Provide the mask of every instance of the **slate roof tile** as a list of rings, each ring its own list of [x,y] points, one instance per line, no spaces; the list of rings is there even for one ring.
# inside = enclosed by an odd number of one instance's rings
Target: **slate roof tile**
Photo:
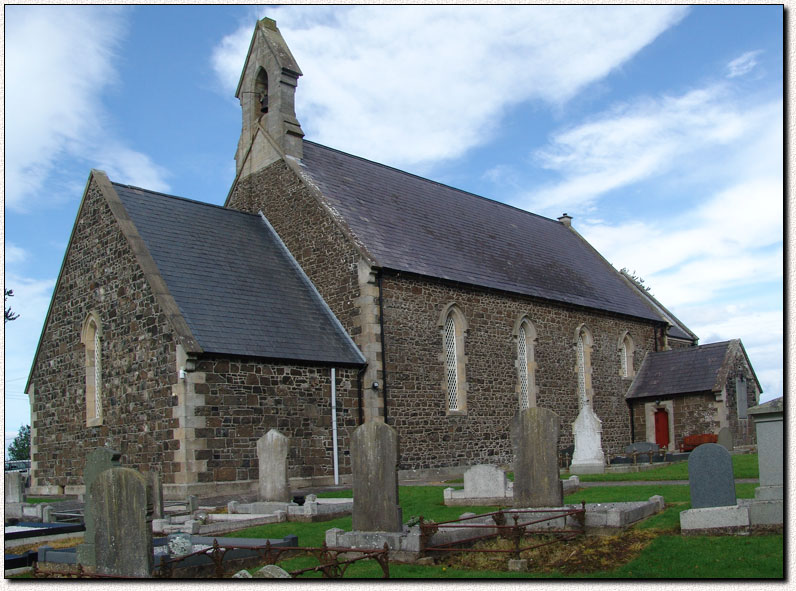
[[[626,396],[627,399],[649,398],[703,392],[712,392],[717,385],[717,378],[728,353],[731,341],[726,341],[699,346],[648,353]]]
[[[345,219],[351,230],[382,267],[492,288],[659,321],[661,316],[603,259],[574,232],[559,222],[310,142],[305,140],[302,166],[329,204]]]
[[[205,352],[258,357],[359,365],[364,363],[363,357],[270,227],[261,217],[216,206],[113,183],[115,189],[148,249],[192,333]]]

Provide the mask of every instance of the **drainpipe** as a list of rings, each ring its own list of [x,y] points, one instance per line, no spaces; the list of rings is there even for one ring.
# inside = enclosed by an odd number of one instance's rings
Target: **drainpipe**
[[[382,391],[384,414],[384,422],[388,425],[388,408],[387,401],[388,381],[386,365],[386,354],[385,343],[384,322],[383,301],[382,278],[382,270],[380,269],[377,274],[377,278],[379,293],[379,311],[380,333],[381,344],[382,364]]]
[[[362,425],[364,421],[363,420],[363,378],[365,371],[366,373],[367,365],[366,363],[358,372],[357,377],[357,385],[358,407],[358,425]]]
[[[339,485],[338,458],[337,429],[336,408],[336,370],[333,366],[331,369],[331,400],[332,422],[332,434],[333,456],[333,462],[334,484]]]

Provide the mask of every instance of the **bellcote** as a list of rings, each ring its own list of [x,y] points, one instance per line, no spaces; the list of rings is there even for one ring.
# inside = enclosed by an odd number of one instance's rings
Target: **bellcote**
[[[242,131],[236,155],[237,173],[245,166],[252,172],[276,159],[279,153],[301,159],[302,155],[302,139],[304,134],[295,114],[295,93],[301,71],[273,19],[265,18],[257,22],[236,93],[242,108]],[[270,147],[256,146],[264,140],[256,137],[264,131],[268,134]]]

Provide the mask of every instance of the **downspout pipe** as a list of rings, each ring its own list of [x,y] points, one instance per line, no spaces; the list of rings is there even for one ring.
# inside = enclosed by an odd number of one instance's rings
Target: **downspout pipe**
[[[385,334],[384,327],[383,291],[382,282],[382,271],[380,268],[377,274],[377,279],[379,294],[379,316],[382,366],[382,392],[384,415],[384,422],[388,425],[388,405],[387,401],[388,387],[388,378],[386,364]]]
[[[357,372],[357,387],[358,409],[358,425],[362,425],[364,421],[363,414],[363,378],[365,373],[367,369],[367,363]]]
[[[336,368],[332,367],[331,370],[331,389],[332,435],[333,457],[333,464],[334,484],[339,485],[339,471],[337,427],[337,416],[336,393]]]

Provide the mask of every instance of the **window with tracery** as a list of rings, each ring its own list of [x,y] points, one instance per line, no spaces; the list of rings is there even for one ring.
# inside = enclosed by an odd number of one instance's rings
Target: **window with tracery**
[[[535,372],[536,368],[535,357],[536,330],[527,318],[522,320],[516,333],[517,341],[518,394],[520,410],[536,406],[536,393]]]
[[[86,407],[86,426],[95,426],[102,423],[102,331],[97,314],[93,311],[85,320],[81,339],[85,349],[85,385]]]
[[[464,353],[464,339],[466,331],[466,322],[462,313],[455,305],[451,304],[445,310],[440,320],[440,324],[443,340],[443,357],[445,373],[444,388],[446,399],[446,409],[449,414],[459,414],[466,411],[466,391],[467,391],[465,370],[466,360]]]
[[[577,334],[576,345],[577,387],[579,403],[581,407],[591,403],[592,392],[591,389],[591,360],[592,338],[590,333],[586,327],[582,325]]]
[[[635,347],[633,340],[629,333],[625,333],[621,341],[619,350],[620,358],[620,375],[623,377],[633,377],[635,373],[633,363]]]

